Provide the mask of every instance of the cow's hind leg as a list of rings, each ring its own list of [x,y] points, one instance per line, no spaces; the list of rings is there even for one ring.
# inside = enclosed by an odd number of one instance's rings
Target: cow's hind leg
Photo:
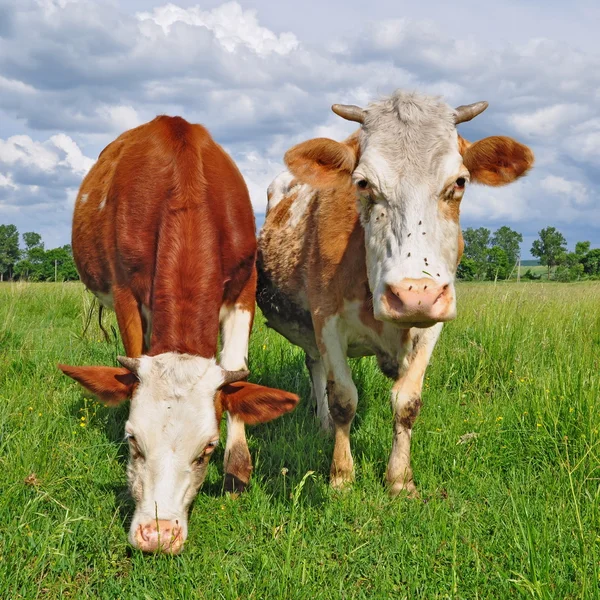
[[[327,375],[323,359],[320,357],[316,359],[312,357],[307,353],[305,362],[310,374],[311,382],[312,398],[316,408],[316,413],[323,431],[327,433],[332,433],[332,422],[329,410],[327,395]]]
[[[255,272],[248,280],[239,296],[233,304],[223,304],[220,316],[222,346],[220,365],[227,370],[242,370],[248,368],[248,343],[254,317],[255,305],[256,277]],[[238,418],[227,413],[227,437],[224,458],[225,481],[224,483],[226,491],[235,492],[242,492],[249,483],[252,470],[252,463],[245,433],[245,424]]]
[[[413,474],[410,461],[410,449],[412,430],[415,421],[419,413],[422,403],[421,397],[424,374],[442,326],[441,324],[425,330],[411,329],[412,336],[407,341],[406,355],[401,362],[400,376],[392,388],[391,399],[394,416],[394,431],[392,449],[387,469],[386,477],[391,495],[395,496],[405,491],[410,496],[417,496],[417,491],[413,479]]]
[[[331,316],[322,323],[315,322],[315,329],[317,341],[321,352],[326,375],[326,388],[329,412],[333,423],[334,435],[334,449],[330,473],[330,485],[334,488],[342,488],[354,480],[354,470],[350,444],[350,428],[356,412],[358,396],[347,361],[347,343],[344,329],[337,316]]]

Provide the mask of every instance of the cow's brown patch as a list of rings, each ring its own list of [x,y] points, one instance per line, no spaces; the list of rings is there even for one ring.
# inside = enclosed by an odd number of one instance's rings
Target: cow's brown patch
[[[328,379],[326,386],[329,408],[332,419],[336,425],[349,425],[355,416],[356,408],[351,399],[348,398],[341,393],[337,388],[336,382],[334,380]]]
[[[400,424],[407,429],[412,429],[414,423],[421,409],[422,403],[420,396],[417,396],[412,398],[402,406],[398,415],[397,418]]]

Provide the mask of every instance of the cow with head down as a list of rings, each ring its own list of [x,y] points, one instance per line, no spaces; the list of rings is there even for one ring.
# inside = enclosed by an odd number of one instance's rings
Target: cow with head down
[[[129,536],[131,544],[145,551],[180,552],[187,537],[187,511],[205,478],[208,462],[218,442],[221,414],[227,411],[228,425],[225,452],[226,488],[237,491],[247,485],[252,467],[243,425],[266,422],[294,408],[299,398],[294,394],[242,381],[247,377],[248,342],[255,309],[256,272],[255,268],[256,244],[254,217],[246,185],[235,164],[202,126],[190,124],[182,118],[162,116],[121,135],[104,150],[82,184],[75,206],[72,242],[75,261],[82,280],[104,306],[114,308],[127,356],[118,358],[123,367],[58,365],[63,371],[111,406],[132,399],[125,431],[130,449],[127,477],[136,505]],[[223,347],[217,364],[219,328]]]
[[[259,238],[259,286],[257,300],[271,327],[305,350],[317,412],[324,429],[333,428],[335,438],[330,480],[333,487],[345,486],[354,476],[349,433],[359,399],[346,358],[375,355],[383,372],[393,380],[391,395],[394,418],[392,449],[386,476],[391,494],[416,493],[410,461],[411,430],[421,407],[421,391],[425,371],[444,322],[456,318],[455,275],[464,247],[459,220],[461,200],[471,182],[495,187],[508,184],[527,173],[535,160],[529,148],[508,137],[494,136],[471,143],[458,134],[457,125],[470,120],[488,108],[486,101],[453,109],[438,98],[400,91],[364,108],[334,104],[335,114],[360,124],[360,129],[343,142],[320,138],[300,143],[285,154],[287,169],[269,187],[268,214]]]

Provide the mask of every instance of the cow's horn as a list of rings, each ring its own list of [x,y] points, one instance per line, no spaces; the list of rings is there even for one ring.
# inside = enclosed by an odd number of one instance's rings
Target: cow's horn
[[[464,105],[460,106],[455,109],[456,113],[455,124],[458,124],[469,121],[480,114],[489,106],[488,102],[484,101],[480,101],[469,105]]]
[[[234,371],[230,371],[223,369],[222,372],[223,377],[223,381],[219,387],[220,388],[226,385],[244,380],[249,376],[250,372],[245,369]]]
[[[365,119],[366,113],[365,110],[355,105],[350,105],[334,104],[331,108],[334,113],[343,118],[347,120],[357,122],[363,124]]]
[[[124,356],[117,356],[117,361],[124,367],[128,369],[133,373],[137,375],[140,366],[140,362],[139,358],[128,357]]]

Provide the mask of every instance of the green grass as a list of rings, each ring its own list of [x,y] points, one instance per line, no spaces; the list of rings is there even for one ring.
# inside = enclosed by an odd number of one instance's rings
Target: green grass
[[[600,581],[600,446],[600,284],[501,284],[463,284],[459,286],[459,318],[445,328],[428,371],[423,397],[424,406],[413,433],[413,466],[421,500],[389,499],[384,488],[384,474],[391,443],[390,384],[378,371],[372,358],[352,362],[361,400],[352,435],[357,480],[351,491],[335,494],[326,485],[333,442],[320,434],[308,400],[309,388],[302,352],[257,321],[251,344],[252,380],[297,391],[303,399],[296,411],[272,423],[249,429],[249,441],[255,464],[253,486],[237,500],[222,493],[222,449],[217,451],[204,486],[192,508],[186,551],[179,557],[143,555],[127,546],[125,529],[133,508],[125,487],[126,448],[122,441],[127,406],[112,411],[97,404],[54,367],[60,361],[75,364],[114,364],[120,344],[102,342],[95,323],[83,339],[81,334],[89,296],[79,284],[5,284],[0,287],[0,598],[338,598],[598,598]],[[457,443],[463,434],[477,433],[464,444]]]

